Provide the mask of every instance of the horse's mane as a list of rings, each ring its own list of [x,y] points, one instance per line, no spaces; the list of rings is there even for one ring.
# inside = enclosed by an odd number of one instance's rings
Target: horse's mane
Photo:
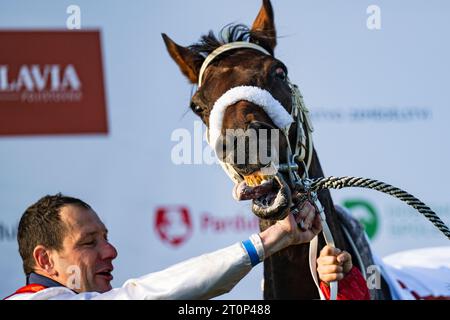
[[[212,31],[205,35],[201,36],[200,41],[188,47],[191,51],[203,57],[205,57],[216,49],[225,44],[238,41],[248,41],[256,43],[263,42],[268,38],[261,32],[252,30],[247,26],[243,24],[229,24],[222,28],[218,35],[217,35]]]

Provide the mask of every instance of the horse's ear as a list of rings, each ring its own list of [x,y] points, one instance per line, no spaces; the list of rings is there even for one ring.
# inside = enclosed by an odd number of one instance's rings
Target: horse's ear
[[[253,34],[251,41],[256,43],[262,46],[266,49],[273,54],[274,49],[276,45],[276,31],[274,21],[274,15],[272,6],[270,0],[263,0],[263,3],[258,15],[253,23],[251,30]]]
[[[162,32],[162,36],[168,51],[173,60],[175,61],[184,75],[193,83],[197,83],[198,79],[199,72],[204,59],[201,55],[195,53],[188,49],[177,44],[165,34]]]

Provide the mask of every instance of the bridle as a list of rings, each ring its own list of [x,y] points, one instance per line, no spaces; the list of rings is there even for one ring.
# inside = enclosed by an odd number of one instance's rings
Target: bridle
[[[295,145],[291,147],[289,136],[289,132],[290,126],[286,128],[279,128],[285,136],[288,144],[287,151],[286,163],[280,163],[278,171],[287,174],[290,187],[302,190],[314,204],[321,217],[324,237],[327,244],[334,247],[334,240],[328,225],[327,226],[324,210],[317,196],[317,192],[309,192],[310,182],[308,178],[308,171],[312,162],[313,146],[312,135],[313,129],[308,110],[304,102],[298,86],[294,84],[287,77],[287,83],[291,91],[292,99],[292,108],[290,114],[296,124],[296,134]],[[204,74],[207,68],[213,60],[225,52],[232,50],[247,48],[258,51],[270,56],[269,52],[257,44],[242,41],[225,44],[216,49],[205,58],[200,70],[198,80],[198,88],[201,87]],[[310,269],[321,299],[325,299],[319,285],[317,273],[316,263],[318,247],[318,237],[316,236],[310,243],[309,257]],[[235,183],[241,182],[243,178],[233,167],[233,166],[218,159],[219,162],[226,173]],[[330,299],[334,301],[337,297],[337,282],[330,283]],[[304,170],[302,177],[298,173],[301,164]],[[207,141],[209,138],[209,133],[207,128]]]
[[[289,128],[286,130],[281,130],[286,137],[288,143],[287,154],[288,163],[280,164],[279,172],[287,172],[291,186],[295,185],[302,178],[308,178],[308,171],[311,164],[313,151],[313,144],[312,137],[313,127],[309,116],[309,112],[304,103],[303,98],[296,84],[292,84],[288,78],[287,81],[292,93],[292,106],[291,115],[297,125],[297,133],[295,145],[293,153],[288,134]],[[222,45],[207,56],[200,69],[198,80],[198,88],[201,87],[204,74],[210,63],[217,57],[227,51],[245,48],[253,49],[270,56],[269,52],[260,46],[249,42],[239,41]],[[223,168],[235,183],[242,181],[242,177],[236,172],[232,166],[219,160]],[[304,173],[302,177],[298,175],[299,164],[303,165]],[[303,124],[306,123],[306,134]]]

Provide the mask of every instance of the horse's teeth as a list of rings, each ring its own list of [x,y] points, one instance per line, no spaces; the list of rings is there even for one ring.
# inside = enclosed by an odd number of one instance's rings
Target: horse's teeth
[[[273,175],[263,175],[259,173],[256,173],[248,176],[244,176],[244,179],[248,186],[252,187],[260,185],[273,179]]]

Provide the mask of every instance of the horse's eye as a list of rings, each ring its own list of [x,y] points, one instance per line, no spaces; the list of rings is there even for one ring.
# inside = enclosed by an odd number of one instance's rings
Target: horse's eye
[[[195,113],[199,115],[200,113],[201,115],[202,109],[200,106],[196,105],[192,105],[192,109],[194,112]]]
[[[275,71],[275,73],[276,77],[282,80],[283,81],[285,81],[287,76],[286,77],[286,73],[284,69],[280,67],[278,67]]]

